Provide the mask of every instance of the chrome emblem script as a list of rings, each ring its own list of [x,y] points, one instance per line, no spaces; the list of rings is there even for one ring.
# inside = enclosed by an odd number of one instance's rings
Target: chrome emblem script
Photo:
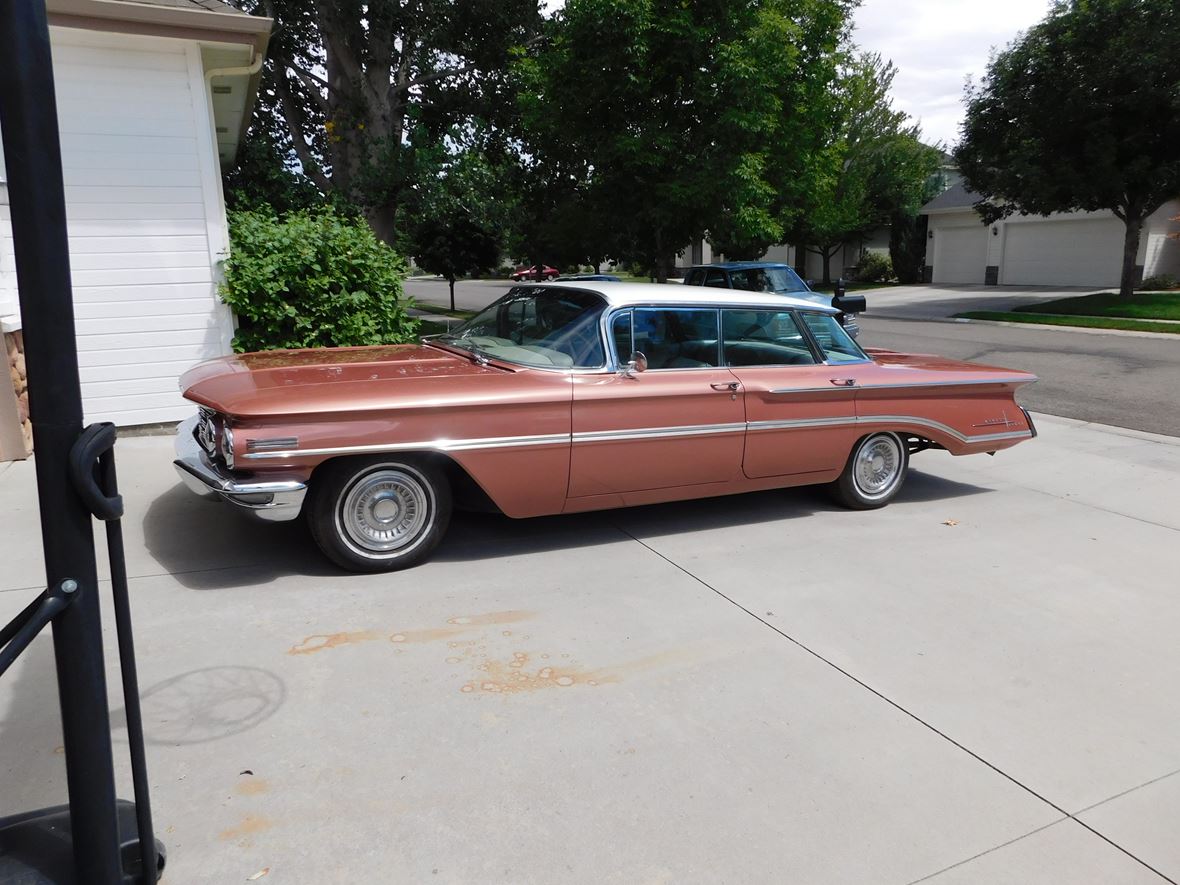
[[[212,458],[216,452],[216,429],[212,413],[201,410],[199,414],[199,419],[196,431],[196,437],[199,444]]]

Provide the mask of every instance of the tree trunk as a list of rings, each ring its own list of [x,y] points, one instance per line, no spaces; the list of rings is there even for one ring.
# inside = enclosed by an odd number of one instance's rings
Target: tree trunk
[[[807,274],[806,265],[806,258],[808,251],[806,246],[798,244],[795,248],[795,263],[794,268],[796,272],[801,279],[806,279]]]
[[[1132,297],[1136,283],[1135,276],[1135,263],[1140,242],[1144,218],[1142,214],[1135,214],[1128,211],[1124,218],[1126,229],[1124,243],[1124,250],[1120,286],[1120,296],[1124,298]]]
[[[456,278],[453,276],[448,276],[449,289],[450,295],[450,309],[452,313],[456,311],[455,292],[455,284]]]
[[[384,243],[392,247],[396,247],[396,206],[392,203],[384,203],[384,204],[367,208],[365,212],[366,219],[375,236]]]
[[[831,258],[835,255],[836,251],[840,248],[840,243],[835,246],[827,246],[821,247],[820,253],[823,259],[823,267],[822,284],[825,288],[831,285],[832,281],[830,265]]]

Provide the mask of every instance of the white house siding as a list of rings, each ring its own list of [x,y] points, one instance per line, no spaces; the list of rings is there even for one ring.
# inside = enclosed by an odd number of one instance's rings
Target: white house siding
[[[225,244],[214,136],[197,45],[189,42],[91,33],[54,27],[52,37],[80,371],[86,421],[109,420],[125,426],[180,420],[193,410],[176,389],[179,374],[201,360],[227,353],[232,335],[232,316],[216,297],[216,261]],[[0,299],[2,292],[11,244],[0,241]],[[0,218],[0,239],[9,231],[7,218]]]

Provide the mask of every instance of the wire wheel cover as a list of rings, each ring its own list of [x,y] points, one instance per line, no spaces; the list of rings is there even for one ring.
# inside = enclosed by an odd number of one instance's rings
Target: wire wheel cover
[[[421,478],[403,469],[383,468],[365,474],[349,487],[339,507],[338,516],[346,540],[367,553],[391,553],[412,544],[424,534],[432,518],[433,498]]]
[[[874,498],[880,497],[888,493],[901,477],[902,453],[897,438],[882,435],[870,438],[858,449],[853,475],[856,486],[865,497]]]

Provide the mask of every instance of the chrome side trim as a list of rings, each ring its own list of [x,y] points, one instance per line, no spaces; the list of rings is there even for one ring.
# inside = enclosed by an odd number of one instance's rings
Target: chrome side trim
[[[533,446],[568,445],[571,440],[570,434],[549,434],[543,435],[465,439],[438,439],[434,440],[382,443],[366,445],[297,449],[269,452],[256,452],[245,455],[246,459],[280,459],[313,455],[332,455],[377,453],[393,451],[458,451]]]
[[[603,442],[625,440],[654,439],[738,433],[744,433],[749,425],[740,423],[683,426],[660,428],[640,428],[627,430],[583,432],[573,434],[573,443]]]
[[[1019,383],[1033,383],[1039,380],[1035,376],[1028,381],[1013,379],[977,379],[957,381],[923,382],[873,385],[857,385],[847,389],[860,391],[906,389],[937,387],[951,387]],[[811,393],[845,389],[833,386],[831,387],[796,388],[783,388],[769,390],[769,394],[783,395],[795,393]],[[840,364],[833,364],[834,368]]]
[[[888,415],[875,415],[857,417],[856,424],[911,424],[938,430],[957,439],[962,442],[970,444],[1027,438],[1032,438],[1032,433],[1028,430],[1002,433],[975,435],[966,435],[945,424],[929,419],[912,416]]]
[[[278,459],[316,455],[345,455],[379,453],[394,451],[465,451],[520,447],[562,445],[688,437],[753,432],[878,424],[909,424],[935,429],[966,443],[979,443],[1031,437],[1032,433],[1026,431],[976,435],[966,435],[943,423],[915,416],[881,415],[782,420],[600,431],[589,431],[577,433],[451,440],[447,439],[382,443],[368,445],[315,448],[269,452],[253,452],[244,456],[249,459]]]
[[[297,448],[299,442],[297,437],[280,437],[278,438],[256,439],[246,439],[246,446],[247,452],[269,451],[278,449],[285,450]]]
[[[761,421],[751,422],[747,425],[749,432],[756,432],[774,430],[803,429],[842,426],[852,426],[858,423],[856,416],[843,416],[828,418]]]

